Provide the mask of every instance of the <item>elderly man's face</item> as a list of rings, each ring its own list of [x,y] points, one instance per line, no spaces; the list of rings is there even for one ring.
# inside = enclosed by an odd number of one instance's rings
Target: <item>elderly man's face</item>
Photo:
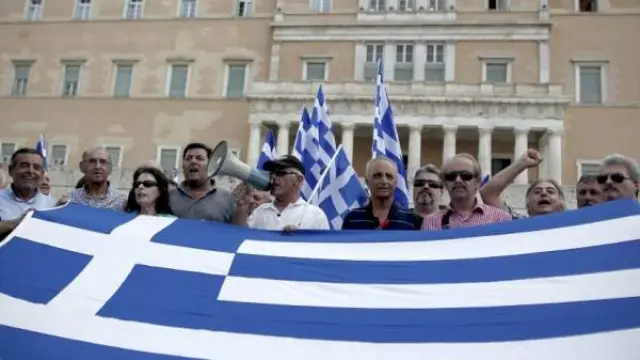
[[[271,173],[272,185],[271,194],[277,198],[291,194],[294,192],[298,192],[304,179],[302,175],[298,170],[292,168],[288,168],[275,171]]]
[[[443,185],[438,175],[430,172],[421,172],[414,178],[413,185],[414,202],[416,206],[425,207],[434,207],[437,202],[439,202],[442,195],[442,191]]]
[[[13,184],[16,188],[34,190],[40,186],[41,180],[44,174],[43,164],[43,160],[41,156],[37,154],[18,154],[16,157],[10,168],[10,174],[13,180]]]
[[[470,159],[462,157],[455,157],[448,162],[447,162],[443,170],[443,177],[445,186],[452,200],[460,200],[473,198],[476,194],[479,188],[480,180],[477,171],[476,164]]]
[[[562,197],[559,191],[552,182],[543,181],[533,187],[527,200],[527,206],[529,215],[532,216],[547,214],[564,210],[564,205]]]
[[[40,192],[46,195],[49,195],[50,191],[50,178],[48,174],[48,173],[45,172],[39,187]]]
[[[595,205],[601,203],[603,200],[603,194],[602,187],[594,180],[579,182],[576,187],[576,192],[577,204],[578,208]]]
[[[103,183],[107,181],[111,173],[111,163],[109,155],[105,149],[95,149],[88,153],[82,162],[81,167],[85,175],[85,178],[88,183]]]
[[[379,198],[384,199],[393,198],[397,182],[397,171],[395,167],[387,161],[380,160],[373,163],[370,166],[366,181],[373,198]]]
[[[602,187],[605,201],[609,201],[624,198],[636,198],[636,194],[638,190],[638,183],[632,180],[628,171],[624,165],[609,165],[602,168],[600,173],[597,177],[597,181]]]

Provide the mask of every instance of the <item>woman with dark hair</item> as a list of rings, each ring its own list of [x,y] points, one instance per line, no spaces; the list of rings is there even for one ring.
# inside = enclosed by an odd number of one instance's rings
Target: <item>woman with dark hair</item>
[[[163,216],[174,216],[169,204],[169,181],[162,171],[154,167],[143,166],[138,168],[135,172],[133,177],[134,181],[125,208],[125,212],[136,213],[144,215]]]

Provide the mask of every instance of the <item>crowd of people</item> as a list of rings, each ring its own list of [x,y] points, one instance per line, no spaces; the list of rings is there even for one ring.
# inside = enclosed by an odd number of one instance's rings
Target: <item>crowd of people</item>
[[[306,202],[301,196],[305,173],[304,166],[295,156],[287,155],[265,163],[263,169],[271,175],[272,187],[269,192],[259,191],[244,183],[229,191],[217,187],[214,179],[207,174],[213,150],[203,143],[189,143],[182,154],[183,181],[178,184],[169,179],[155,161],[144,163],[135,170],[130,191],[126,194],[119,192],[109,181],[112,169],[109,155],[105,148],[93,148],[84,152],[79,167],[83,176],[72,191],[57,200],[49,195],[50,183],[44,164],[45,160],[35,148],[20,148],[12,155],[9,166],[10,184],[0,191],[0,240],[6,237],[19,223],[29,210],[44,210],[72,202],[92,207],[152,216],[163,216],[221,222],[260,229],[290,232],[300,229],[330,230],[326,214],[317,206]],[[544,160],[536,149],[529,149],[521,158],[494,176],[485,185],[481,184],[482,173],[478,161],[470,154],[457,154],[443,164],[441,169],[436,165],[428,164],[418,169],[413,178],[413,209],[407,209],[399,205],[394,197],[399,174],[394,161],[384,157],[374,158],[367,163],[365,177],[370,197],[366,206],[351,210],[344,219],[342,229],[380,230],[436,230],[474,226],[566,211],[563,188],[553,179],[537,179],[526,190],[526,214],[517,213],[500,198],[503,192],[523,170],[536,167]],[[581,177],[576,186],[577,206],[582,207],[622,198],[638,199],[640,171],[636,162],[629,157],[615,154],[603,159],[599,174]],[[440,205],[445,190],[449,194],[450,204]]]

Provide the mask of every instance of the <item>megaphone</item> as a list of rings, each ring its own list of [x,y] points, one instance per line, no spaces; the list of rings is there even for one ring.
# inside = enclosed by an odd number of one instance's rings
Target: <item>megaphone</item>
[[[268,174],[259,170],[252,168],[248,165],[240,160],[232,153],[228,151],[228,145],[226,141],[222,141],[217,144],[213,151],[211,161],[213,165],[213,169],[208,175],[211,177],[217,175],[225,175],[240,179],[250,184],[257,189],[263,191],[267,191],[271,189],[272,183]]]

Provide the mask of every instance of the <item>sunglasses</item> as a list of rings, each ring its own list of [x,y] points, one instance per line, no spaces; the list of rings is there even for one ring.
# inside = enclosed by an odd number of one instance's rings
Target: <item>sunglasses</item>
[[[277,177],[283,177],[287,175],[293,174],[297,174],[296,172],[283,170],[276,170],[278,171],[273,171],[272,174]]]
[[[148,180],[144,181],[137,181],[133,183],[133,187],[136,188],[138,188],[141,184],[144,188],[148,188],[155,187],[158,185],[156,182]]]
[[[609,178],[614,183],[621,183],[626,180],[630,178],[620,173],[614,173],[612,174],[606,174],[598,175],[596,178],[597,182],[602,185],[606,183]]]
[[[466,171],[452,171],[448,172],[444,172],[443,178],[447,181],[451,182],[455,181],[459,176],[462,181],[469,181],[475,178],[476,176],[472,172]]]
[[[432,189],[442,189],[443,185],[439,182],[428,180],[416,180],[413,182],[413,186],[417,188],[421,188],[426,186]]]

